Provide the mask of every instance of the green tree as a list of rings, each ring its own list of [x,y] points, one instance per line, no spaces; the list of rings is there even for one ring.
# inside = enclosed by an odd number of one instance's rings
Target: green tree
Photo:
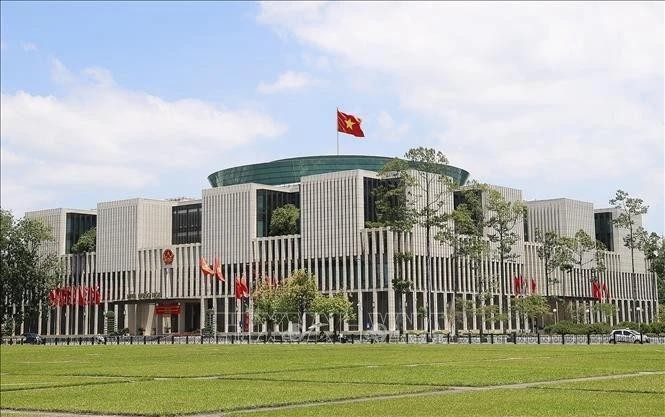
[[[564,270],[566,270],[572,274],[577,268],[578,281],[582,281],[582,271],[585,267],[591,270],[592,274],[592,281],[598,280],[598,275],[606,270],[603,257],[604,245],[587,234],[584,230],[580,229],[573,238],[569,238],[565,237],[561,238],[563,246],[568,251],[562,251],[560,267]]]
[[[104,315],[106,319],[107,333],[109,335],[114,335],[116,331],[116,319],[114,311],[107,311]]]
[[[392,281],[392,285],[395,293],[395,297],[398,301],[398,305],[399,329],[400,334],[402,334],[404,330],[404,319],[403,314],[402,295],[411,293],[412,287],[412,282],[408,280],[399,277],[395,277]]]
[[[281,309],[283,306],[283,289],[271,280],[264,280],[258,282],[252,293],[253,307],[253,316],[255,321],[259,323],[266,323],[267,331],[267,338],[270,339],[272,335],[272,331]]]
[[[296,271],[284,281],[283,287],[280,292],[279,303],[279,310],[287,314],[291,321],[297,321],[300,325],[300,332],[302,333],[305,325],[305,321],[301,321],[305,313],[310,312],[314,300],[320,295],[315,276],[302,269]]]
[[[92,228],[82,234],[75,245],[73,245],[71,249],[72,253],[76,253],[93,252],[96,250],[96,228]]]
[[[518,242],[520,237],[519,233],[515,231],[515,226],[523,219],[526,212],[526,205],[521,201],[508,202],[498,191],[493,189],[488,191],[487,205],[486,209],[489,217],[485,224],[491,229],[487,236],[490,242],[496,244],[495,255],[501,263],[500,274],[501,281],[505,278],[505,267],[504,263],[508,261],[514,261],[520,256],[512,252],[514,245]]]
[[[665,237],[656,233],[647,234],[645,230],[638,227],[638,232],[640,248],[644,253],[647,260],[649,260],[649,268],[656,276],[656,285],[658,292],[657,297],[660,305],[665,305]]]
[[[642,316],[637,314],[637,295],[635,269],[634,251],[640,247],[640,243],[636,236],[637,222],[640,217],[648,212],[648,206],[644,204],[643,199],[630,197],[629,194],[622,190],[617,190],[615,197],[609,200],[609,204],[621,212],[612,222],[616,227],[625,229],[628,233],[624,238],[624,245],[630,249],[631,257],[631,281],[633,301],[633,317],[637,317],[639,325]]]
[[[446,173],[445,165],[449,162],[443,153],[434,149],[419,147],[413,148],[406,152],[403,159],[394,159],[388,162],[379,173],[381,179],[396,181],[396,185],[390,191],[388,186],[385,191],[377,193],[377,214],[379,218],[379,223],[399,232],[410,232],[414,226],[422,227],[425,231],[426,254],[425,261],[424,280],[426,287],[427,332],[430,339],[432,331],[432,286],[431,282],[432,270],[431,245],[434,229],[442,224],[442,209],[447,200],[453,181]]]
[[[47,299],[48,291],[55,286],[59,273],[59,261],[57,257],[39,250],[44,242],[52,240],[51,230],[40,221],[26,218],[16,220],[10,211],[0,210],[0,283],[1,287],[0,308],[0,326],[10,319],[16,327],[26,320],[32,320],[38,316],[40,304],[45,303]],[[12,310],[16,305],[16,312]]]
[[[435,239],[443,243],[449,244],[453,249],[452,257],[455,263],[454,267],[455,271],[453,304],[449,310],[454,312],[463,311],[457,308],[458,290],[459,272],[463,263],[467,262],[473,272],[477,290],[475,300],[469,303],[464,310],[470,311],[484,322],[496,321],[501,319],[497,306],[487,304],[492,288],[489,282],[488,277],[481,275],[481,263],[489,253],[489,244],[484,235],[485,219],[485,213],[482,202],[482,196],[489,188],[483,184],[474,183],[463,187],[457,187],[454,191],[455,200],[458,201],[457,207],[451,212],[442,215],[442,221]],[[462,318],[463,314],[456,314],[453,326],[456,335],[459,327],[458,319]],[[482,335],[482,325],[480,331]]]
[[[543,233],[539,230],[535,230],[535,241],[540,244],[537,248],[537,254],[544,264],[545,280],[545,295],[549,297],[549,289],[551,284],[559,283],[557,279],[551,277],[552,272],[563,267],[568,259],[565,243],[557,233],[551,231]]]
[[[351,319],[355,317],[353,305],[344,294],[338,293],[330,297],[320,295],[312,302],[312,311],[319,314],[332,317],[338,319],[339,328],[334,328],[335,335],[339,331],[341,332],[342,321]]]
[[[528,295],[528,296],[520,298],[515,301],[515,309],[520,313],[527,316],[531,321],[531,325],[532,329],[536,329],[536,319],[550,312],[550,308],[545,297],[534,295]]]
[[[299,229],[298,224],[300,215],[300,211],[294,204],[287,204],[276,209],[272,213],[270,223],[270,235],[273,236],[288,235],[297,234]]]
[[[491,189],[487,194],[487,202],[486,206],[487,214],[487,219],[485,224],[489,229],[487,237],[493,245],[493,256],[499,260],[499,278],[501,283],[506,283],[506,262],[513,262],[520,256],[513,252],[514,245],[519,241],[520,235],[515,230],[518,222],[523,221],[527,209],[525,204],[521,201],[515,201],[511,202],[506,200],[499,191]]]
[[[614,304],[610,303],[601,303],[603,302],[594,304],[593,309],[595,313],[600,313],[603,321],[609,321],[609,318],[613,316],[616,312],[616,308]]]

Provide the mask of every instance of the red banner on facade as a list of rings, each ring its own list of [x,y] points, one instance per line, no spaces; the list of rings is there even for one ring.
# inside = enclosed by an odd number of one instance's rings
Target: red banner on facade
[[[155,308],[155,313],[158,315],[176,315],[180,314],[181,308],[180,304],[157,304]]]
[[[49,303],[53,306],[60,306],[75,305],[84,306],[92,304],[96,305],[101,302],[101,293],[99,287],[76,286],[74,287],[69,287],[57,288],[50,291],[48,297]]]

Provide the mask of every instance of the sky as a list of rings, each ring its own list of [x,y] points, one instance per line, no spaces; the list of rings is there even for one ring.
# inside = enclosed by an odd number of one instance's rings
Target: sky
[[[160,3],[155,2],[27,3],[0,2],[0,168],[0,202],[19,216],[26,211],[55,207],[94,208],[98,202],[138,197],[158,198],[199,197],[209,174],[228,167],[298,156],[334,154],[336,150],[336,108],[363,118],[364,140],[340,134],[340,154],[400,156],[416,145],[435,148],[446,154],[451,164],[465,169],[478,181],[521,189],[526,200],[562,197],[593,202],[596,208],[606,207],[618,188],[643,199],[650,207],[644,222],[648,230],[664,233],[664,3],[580,3],[414,3],[345,2],[253,3],[244,2]]]

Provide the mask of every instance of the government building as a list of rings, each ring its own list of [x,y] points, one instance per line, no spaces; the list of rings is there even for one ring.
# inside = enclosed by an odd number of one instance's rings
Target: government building
[[[346,332],[386,331],[422,331],[430,327],[434,332],[471,331],[498,332],[529,331],[532,323],[514,308],[515,299],[526,292],[550,296],[552,311],[538,325],[574,318],[586,322],[653,321],[657,310],[655,279],[641,253],[635,255],[636,300],[633,296],[630,251],[622,244],[625,231],[612,225],[619,213],[616,209],[594,208],[591,203],[563,198],[526,202],[527,214],[514,225],[519,238],[512,251],[518,256],[503,265],[507,273],[491,287],[486,303],[495,305],[505,318],[496,322],[476,315],[468,301],[453,309],[455,296],[474,301],[478,290],[475,274],[496,275],[500,262],[490,255],[477,270],[453,259],[451,246],[432,240],[431,247],[432,262],[431,289],[424,278],[426,250],[425,231],[417,226],[409,234],[365,226],[377,217],[373,190],[381,183],[378,172],[390,157],[343,155],[292,158],[225,169],[209,175],[210,188],[202,190],[200,198],[156,200],[141,198],[98,203],[95,210],[57,208],[26,213],[29,218],[39,219],[52,228],[54,241],[46,243],[42,249],[62,257],[64,269],[61,285],[41,308],[39,319],[23,324],[21,330],[48,335],[80,335],[108,333],[106,314],[113,311],[117,328],[128,328],[130,334],[195,334],[205,327],[218,334],[265,331],[265,324],[253,322],[251,291],[257,281],[269,276],[280,282],[298,268],[313,272],[323,295],[344,293],[356,308],[356,317],[341,324]],[[592,280],[592,257],[570,272],[554,271],[551,285],[546,285],[544,266],[537,254],[536,230],[572,237],[579,229],[602,242],[608,250],[601,252],[607,269]],[[290,203],[301,210],[297,234],[274,236],[269,228],[273,210]],[[96,226],[96,252],[71,254],[79,236]],[[242,311],[234,292],[234,277],[247,278],[250,296]],[[396,295],[391,283],[398,270],[414,284],[412,292]],[[211,265],[218,258],[224,280],[202,274],[198,263],[203,256]],[[603,301],[615,305],[615,311],[609,318],[593,306],[600,301],[593,280],[603,284]],[[454,166],[442,166],[448,176],[463,185],[470,173]],[[492,185],[508,201],[523,200],[522,190]],[[454,192],[447,192],[442,210],[451,211],[458,202]],[[431,293],[431,317],[423,313]],[[296,330],[296,324],[287,324],[281,331]],[[398,256],[409,252],[410,258]]]

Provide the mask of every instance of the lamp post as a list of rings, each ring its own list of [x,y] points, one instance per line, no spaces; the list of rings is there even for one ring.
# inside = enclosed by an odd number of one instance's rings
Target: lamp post
[[[586,322],[589,324],[591,324],[591,310],[588,308],[586,308],[587,318],[588,321]]]
[[[551,311],[554,313],[555,317],[555,324],[559,323],[558,322],[558,310],[559,309],[555,308]]]
[[[638,323],[638,328],[640,335],[640,342],[642,343],[643,341],[641,323],[641,308],[642,307],[638,306],[636,308]]]

